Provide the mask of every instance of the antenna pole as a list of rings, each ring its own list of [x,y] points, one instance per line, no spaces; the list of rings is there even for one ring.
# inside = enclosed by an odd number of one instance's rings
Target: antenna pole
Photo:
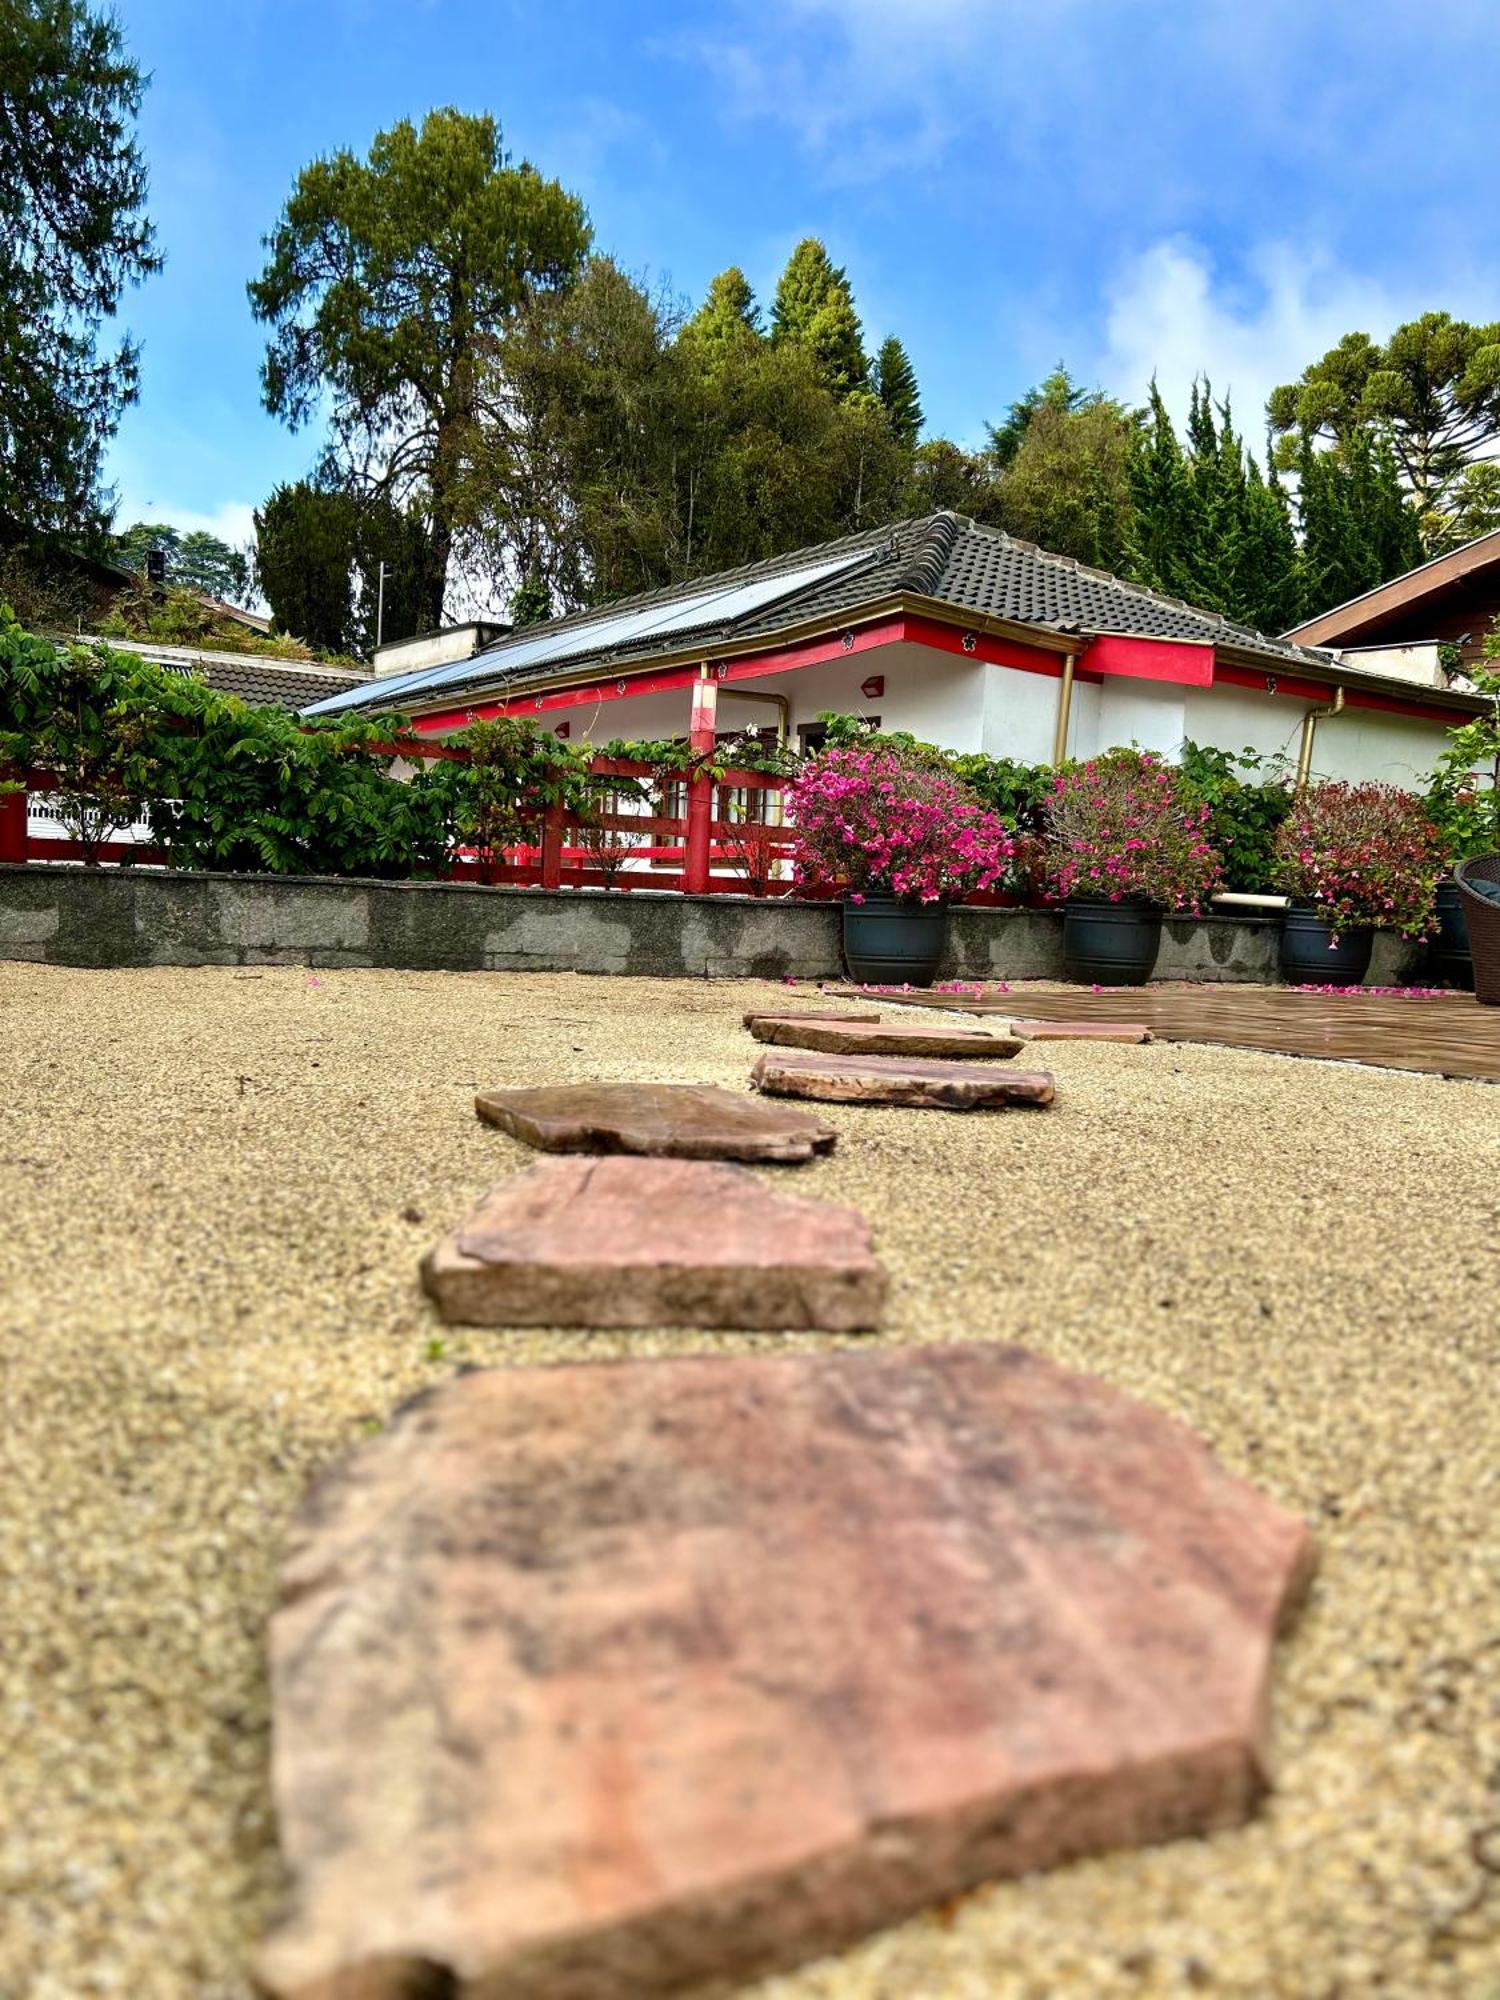
[[[383,559],[379,565],[378,578],[376,650],[378,650],[382,642],[383,630],[383,610],[385,583],[388,565]]]

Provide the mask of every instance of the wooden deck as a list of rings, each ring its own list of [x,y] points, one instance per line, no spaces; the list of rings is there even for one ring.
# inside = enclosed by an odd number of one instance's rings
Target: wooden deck
[[[1210,1043],[1318,1059],[1347,1061],[1500,1083],[1500,1007],[1482,1007],[1468,993],[1419,998],[1307,993],[1282,988],[1203,984],[1141,987],[1097,992],[1087,989],[1012,985],[1008,993],[987,987],[982,998],[945,992],[869,993],[868,998],[1006,1018],[1144,1022],[1160,1040]]]

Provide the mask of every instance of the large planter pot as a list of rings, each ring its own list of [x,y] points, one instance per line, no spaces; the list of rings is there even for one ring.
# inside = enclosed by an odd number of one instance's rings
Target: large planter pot
[[[894,896],[870,893],[859,902],[846,898],[842,906],[843,955],[850,977],[859,984],[931,986],[941,963],[947,940],[947,907],[941,902],[926,904]]]
[[[1438,931],[1428,944],[1427,959],[1430,975],[1453,987],[1473,990],[1474,970],[1468,929],[1457,884],[1450,875],[1438,884],[1435,900]]]
[[[1286,912],[1282,932],[1280,959],[1282,976],[1290,983],[1356,985],[1363,981],[1369,969],[1374,943],[1373,928],[1342,928],[1335,943],[1333,930],[1313,906],[1293,903]]]
[[[1141,985],[1150,978],[1159,951],[1162,919],[1159,909],[1142,901],[1078,898],[1069,898],[1064,905],[1064,975],[1069,980],[1109,986]]]

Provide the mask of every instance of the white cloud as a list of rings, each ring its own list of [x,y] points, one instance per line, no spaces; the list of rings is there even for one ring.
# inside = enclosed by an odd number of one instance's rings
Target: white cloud
[[[255,537],[252,503],[239,501],[229,501],[208,512],[151,501],[139,502],[123,494],[115,510],[115,527],[118,532],[138,522],[172,526],[184,534],[206,530],[237,550],[252,547]]]
[[[1255,442],[1270,389],[1292,379],[1349,331],[1364,330],[1378,340],[1431,302],[1345,270],[1325,254],[1281,241],[1258,246],[1245,260],[1246,279],[1236,282],[1217,269],[1206,248],[1180,234],[1159,240],[1121,266],[1105,289],[1104,342],[1091,371],[1102,386],[1130,402],[1140,402],[1154,373],[1174,417],[1185,415],[1193,377],[1206,374],[1217,397],[1231,396],[1239,426]]]

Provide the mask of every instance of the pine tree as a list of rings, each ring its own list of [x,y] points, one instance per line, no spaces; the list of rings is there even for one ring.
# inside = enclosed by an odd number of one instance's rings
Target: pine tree
[[[113,325],[126,288],[158,268],[152,230],[145,217],[146,171],[133,134],[145,81],[124,47],[118,22],[78,0],[6,0],[0,7],[0,530],[6,536],[91,536],[103,527],[108,503],[99,483],[104,449],[138,390],[138,350],[128,337],[115,344]]]
[[[1256,629],[1271,635],[1283,633],[1301,619],[1304,593],[1303,569],[1286,494],[1273,468],[1263,477],[1253,457],[1247,460],[1245,506],[1238,569],[1238,603],[1234,615]]]
[[[1419,520],[1415,507],[1403,494],[1397,464],[1387,445],[1356,432],[1334,450],[1316,451],[1310,433],[1300,439],[1297,464],[1304,573],[1304,616],[1315,616],[1404,572],[1423,560]]]
[[[924,420],[916,373],[902,341],[891,335],[881,344],[875,364],[875,387],[897,441],[907,449],[915,448]]]
[[[1209,382],[1193,383],[1184,451],[1155,385],[1131,473],[1135,518],[1131,542],[1131,573],[1137,580],[1261,631],[1280,632],[1297,620],[1302,594],[1302,569],[1284,493],[1273,477],[1269,485],[1234,427],[1229,400],[1215,405]]]
[[[1152,379],[1143,429],[1131,465],[1132,522],[1128,545],[1128,569],[1133,579],[1149,587],[1176,596],[1187,597],[1194,583],[1193,549],[1196,538],[1196,501],[1188,463],[1156,381]]]
[[[703,305],[682,329],[684,352],[692,355],[708,373],[716,372],[730,359],[750,351],[763,338],[759,308],[752,289],[739,267],[730,267],[713,278]]]
[[[863,346],[862,331],[845,270],[833,266],[823,243],[810,237],[798,244],[779,280],[773,307],[772,339],[777,342],[796,341],[805,344],[814,354],[822,381],[838,397],[845,400],[869,388],[870,366]]]

